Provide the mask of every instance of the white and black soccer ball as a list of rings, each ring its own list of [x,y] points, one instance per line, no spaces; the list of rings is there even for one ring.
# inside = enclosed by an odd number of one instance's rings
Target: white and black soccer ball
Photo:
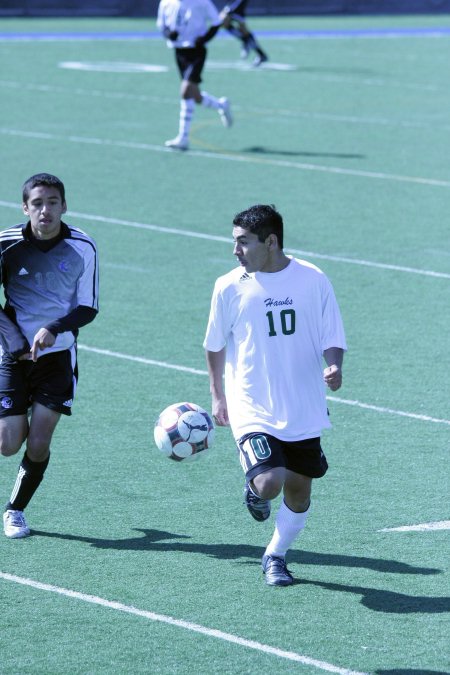
[[[175,461],[180,461],[197,458],[204,455],[213,443],[215,431],[214,424],[208,412],[196,404],[188,402],[181,402],[170,405],[161,412],[154,426],[154,437],[156,445],[163,455]]]

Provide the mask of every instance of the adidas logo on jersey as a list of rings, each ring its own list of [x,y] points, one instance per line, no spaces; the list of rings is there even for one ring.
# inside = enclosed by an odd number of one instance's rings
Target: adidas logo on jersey
[[[29,274],[27,270],[23,267],[22,267],[19,272],[18,275],[20,276],[24,276]]]
[[[239,278],[239,282],[242,282],[247,280],[251,278],[249,274],[246,272]]]

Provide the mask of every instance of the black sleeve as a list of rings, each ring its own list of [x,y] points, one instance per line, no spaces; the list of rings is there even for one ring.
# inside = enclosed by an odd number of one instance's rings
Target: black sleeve
[[[87,306],[79,305],[67,315],[46,325],[45,328],[55,335],[65,332],[70,331],[77,335],[78,329],[94,320],[98,312],[96,309]]]
[[[30,351],[30,346],[27,340],[21,332],[17,325],[10,319],[0,306],[0,340],[3,350],[16,359],[22,355]]]
[[[179,33],[175,30],[171,30],[170,28],[165,26],[162,32],[164,37],[172,41],[176,41],[178,37]]]
[[[205,34],[196,39],[196,46],[202,46],[207,42],[213,38],[219,30],[220,29],[220,25],[218,26],[211,26]]]

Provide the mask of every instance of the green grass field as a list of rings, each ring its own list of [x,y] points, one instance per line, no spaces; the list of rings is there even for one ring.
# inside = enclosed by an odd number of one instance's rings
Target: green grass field
[[[21,183],[36,171],[57,173],[66,183],[69,222],[89,232],[98,242],[101,264],[101,314],[80,333],[80,380],[72,419],[63,419],[57,430],[45,480],[26,512],[34,535],[24,540],[0,539],[0,675],[145,673],[152,674],[367,673],[407,675],[450,672],[448,643],[449,583],[449,426],[450,188],[450,16],[252,19],[251,24],[271,57],[267,67],[253,69],[240,60],[238,42],[220,36],[211,44],[203,88],[232,101],[236,124],[224,130],[215,111],[196,108],[189,153],[166,151],[164,141],[178,133],[179,83],[172,56],[162,39],[138,37],[156,31],[153,20],[4,20],[0,22],[0,132],[1,154],[0,224],[2,229],[21,221]],[[217,429],[215,447],[200,462],[178,464],[159,456],[153,442],[153,422],[165,405],[187,399],[209,408],[210,399],[202,344],[214,279],[233,267],[231,224],[235,213],[256,202],[275,203],[285,219],[287,251],[319,265],[332,280],[343,312],[349,346],[342,389],[328,398],[334,428],[322,439],[331,470],[315,484],[312,516],[287,561],[298,582],[286,589],[266,587],[259,563],[274,522],[255,523],[242,504],[243,478],[229,429]],[[7,502],[20,460],[19,456],[1,461],[0,491]]]

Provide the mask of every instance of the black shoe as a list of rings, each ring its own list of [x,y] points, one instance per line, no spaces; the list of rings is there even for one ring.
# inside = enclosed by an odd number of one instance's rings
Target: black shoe
[[[249,483],[246,483],[244,490],[244,502],[253,518],[259,522],[267,520],[269,518],[271,510],[271,504],[270,500],[263,499],[254,493]]]
[[[282,558],[270,555],[264,555],[262,559],[262,567],[266,582],[269,585],[284,586],[292,585],[294,580],[292,575],[287,568],[284,558]]]
[[[263,63],[268,61],[268,58],[266,54],[262,53],[261,54],[257,54],[253,61],[253,66],[256,67],[260,66]]]

